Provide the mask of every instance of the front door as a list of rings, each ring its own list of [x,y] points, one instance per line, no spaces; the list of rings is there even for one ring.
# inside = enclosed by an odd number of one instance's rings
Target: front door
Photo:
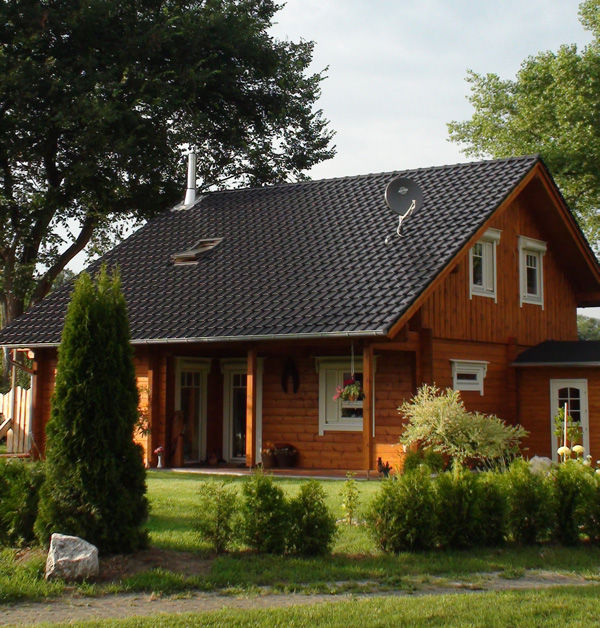
[[[579,422],[581,426],[583,435],[583,445],[586,456],[589,452],[589,425],[588,414],[587,379],[551,379],[550,383],[551,405],[551,438],[552,456],[555,461],[558,459],[557,450],[559,446],[563,444],[554,433],[555,428],[554,417],[557,415],[559,408],[564,408],[567,403],[568,414],[575,421]]]
[[[183,426],[183,457],[184,463],[196,463],[204,461],[206,457],[206,444],[207,374],[210,367],[209,361],[204,359],[193,359],[183,358],[178,360],[176,378],[176,410],[181,411]]]

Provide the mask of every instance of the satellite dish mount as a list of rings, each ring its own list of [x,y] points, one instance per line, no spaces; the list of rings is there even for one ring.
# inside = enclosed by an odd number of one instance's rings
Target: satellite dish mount
[[[403,177],[395,177],[388,185],[385,192],[385,200],[388,207],[398,214],[398,224],[396,230],[397,237],[402,237],[402,228],[403,222],[421,207],[423,198],[422,192],[417,183],[410,179]],[[389,235],[385,240],[386,245],[391,242]]]

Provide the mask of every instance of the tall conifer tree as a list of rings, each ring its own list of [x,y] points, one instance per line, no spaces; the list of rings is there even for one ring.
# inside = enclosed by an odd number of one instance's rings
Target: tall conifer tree
[[[126,308],[118,274],[108,275],[104,268],[95,282],[84,272],[77,281],[66,318],[59,352],[55,391],[52,400],[51,416],[47,426],[47,477],[41,491],[36,533],[42,543],[46,545],[52,532],[76,535],[94,543],[103,552],[126,552],[135,550],[144,544],[147,535],[141,527],[147,516],[147,501],[145,495],[145,475],[140,448],[132,441],[134,425],[137,419],[138,393],[136,385]]]

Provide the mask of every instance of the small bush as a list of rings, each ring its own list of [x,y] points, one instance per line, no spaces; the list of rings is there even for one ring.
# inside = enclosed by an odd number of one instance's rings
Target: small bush
[[[325,502],[325,493],[318,481],[312,480],[301,486],[298,496],[292,499],[289,504],[290,526],[288,545],[290,552],[302,555],[319,555],[329,552],[337,530],[335,517],[328,509]]]
[[[509,535],[515,542],[527,544],[547,541],[552,535],[555,524],[555,516],[556,510],[554,490],[548,476],[532,473],[528,463],[522,460],[517,460],[511,466],[509,470],[505,475],[505,489],[507,493],[507,531]]]
[[[494,546],[501,545],[505,540],[507,517],[507,497],[503,479],[503,474],[498,472],[485,472],[479,474],[479,516],[477,536],[482,546]]]
[[[556,504],[556,539],[563,545],[576,545],[580,540],[580,533],[585,525],[589,521],[595,505],[597,489],[593,471],[576,460],[568,460],[554,468],[551,476],[554,481]]]
[[[359,504],[359,494],[358,485],[354,473],[348,472],[346,475],[346,480],[340,493],[342,500],[341,506],[345,513],[345,521],[348,525],[352,525],[356,521],[355,514],[357,512]]]
[[[420,468],[412,472],[383,481],[379,492],[372,501],[367,512],[367,525],[377,544],[382,550],[396,553],[406,550],[428,549],[433,547],[436,524],[436,514],[433,489],[430,477],[426,470]]]
[[[478,476],[470,471],[456,471],[449,473],[443,473],[436,477],[433,483],[435,495],[435,503],[437,514],[437,540],[442,547],[449,548],[465,548],[480,544],[481,520],[481,494]]]
[[[431,449],[417,449],[416,451],[410,450],[405,454],[403,465],[403,472],[405,473],[414,470],[420,466],[425,466],[431,473],[437,473],[442,472],[445,468],[445,461],[443,455]]]
[[[40,463],[34,463],[13,459],[5,462],[0,460],[0,545],[11,546],[18,546],[30,544],[35,538],[33,527],[37,516],[39,497],[39,490],[44,479],[44,466]]]
[[[242,519],[241,524],[242,540],[252,549],[262,553],[283,554],[285,549],[290,527],[289,509],[281,488],[275,485],[271,477],[258,471],[244,481],[242,488],[244,500],[241,510]]]
[[[199,502],[196,517],[196,527],[202,538],[211,543],[217,553],[224,553],[235,539],[233,534],[235,517],[238,513],[238,496],[234,487],[225,482],[213,480],[201,483],[199,491]]]

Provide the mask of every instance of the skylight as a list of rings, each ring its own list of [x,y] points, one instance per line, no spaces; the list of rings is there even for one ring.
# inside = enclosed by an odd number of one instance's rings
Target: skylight
[[[174,265],[186,265],[197,264],[199,259],[202,254],[216,247],[224,238],[210,238],[208,239],[201,239],[189,249],[171,256],[171,259]]]

